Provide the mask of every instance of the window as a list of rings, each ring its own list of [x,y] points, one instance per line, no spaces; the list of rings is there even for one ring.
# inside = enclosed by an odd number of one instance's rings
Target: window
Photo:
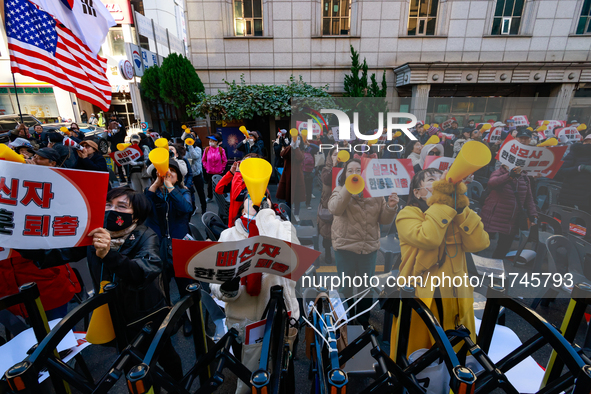
[[[350,20],[351,4],[350,0],[323,0],[322,35],[349,35],[350,31]]]
[[[409,18],[408,27],[408,36],[423,35],[435,35],[436,20],[438,5],[438,0],[410,0]]]
[[[584,0],[581,15],[577,27],[576,34],[582,34],[591,33],[591,0]]]
[[[234,12],[235,32],[236,36],[263,36],[263,22],[262,15],[263,11],[262,4],[262,0],[234,0]]]
[[[524,4],[524,0],[497,0],[491,35],[518,35],[523,9]]]

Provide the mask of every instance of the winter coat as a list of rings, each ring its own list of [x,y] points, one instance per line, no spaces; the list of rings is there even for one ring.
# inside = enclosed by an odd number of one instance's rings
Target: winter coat
[[[66,168],[77,168],[78,164],[79,157],[77,153],[76,153],[72,147],[66,146],[61,143],[56,143],[53,147],[57,152],[60,156],[60,158],[56,165],[57,167]]]
[[[453,155],[454,159],[458,154],[465,143],[471,140],[472,139],[459,138],[455,140],[453,147]]]
[[[229,297],[221,291],[219,283],[210,285],[212,295],[218,299],[225,302],[226,322],[227,326],[231,327],[235,324],[239,324],[242,332],[244,325],[261,320],[270,298],[270,288],[277,285],[283,286],[286,308],[292,312],[290,316],[298,321],[300,313],[295,291],[295,281],[274,275],[263,273],[262,278],[261,289],[258,296],[252,296],[247,293],[244,285],[240,284],[237,295],[233,297]],[[290,222],[280,220],[272,209],[262,209],[257,214],[255,220],[260,235],[279,239],[296,244],[301,244],[297,238],[295,229]],[[248,238],[248,234],[245,229],[242,221],[237,221],[235,226],[225,230],[221,234],[219,242],[237,241]]]
[[[77,262],[86,256],[95,290],[99,290],[101,280],[119,283],[120,299],[126,325],[134,322],[167,305],[161,273],[163,267],[159,252],[159,243],[158,236],[149,228],[144,225],[139,225],[133,230],[119,250],[111,249],[103,259],[96,256],[96,250],[94,246],[46,250],[26,250],[19,251],[23,256],[34,260],[40,268],[60,266],[68,262]]]
[[[420,154],[414,153],[416,152],[411,152],[408,156],[407,158],[410,159],[413,166],[413,167],[419,165],[420,159],[421,158]]]
[[[112,132],[112,130],[108,130],[107,133],[107,140],[111,142],[111,146],[110,147],[112,153],[116,152],[118,151],[117,146],[119,143],[123,143],[125,142],[126,132],[120,129],[115,132]]]
[[[579,171],[580,165],[591,165],[591,145],[578,143],[572,145],[569,153],[565,158],[558,175],[563,178],[563,186],[559,195],[559,204],[572,207],[576,207],[591,214],[591,173],[586,171]]]
[[[205,148],[202,158],[203,166],[208,174],[222,174],[225,169],[227,161],[226,153],[224,149],[220,146],[213,149],[209,146]]]
[[[19,293],[19,287],[30,282],[35,282],[38,287],[42,304],[46,311],[60,307],[70,301],[76,293],[81,292],[81,287],[75,274],[69,264],[43,269],[39,269],[32,260],[24,258],[15,250],[11,250],[8,258],[4,260],[0,261],[0,298]],[[18,304],[8,309],[14,314],[27,317],[27,312],[23,304]]]
[[[187,189],[192,190],[193,186],[193,179],[194,173],[193,175],[192,167],[187,158],[183,157],[184,158],[176,158],[178,164],[181,169],[184,166],[186,172],[184,176],[184,183]]]
[[[344,250],[360,254],[368,254],[379,249],[380,245],[380,229],[379,224],[392,224],[397,212],[398,207],[390,208],[383,197],[367,198],[352,195],[342,186],[337,186],[333,191],[328,203],[328,208],[334,217],[331,232],[332,245],[335,250]]]
[[[440,314],[437,308],[435,298],[441,298],[443,321],[439,321],[445,330],[454,329],[459,323],[470,329],[472,341],[476,340],[473,305],[473,289],[469,284],[465,287],[451,287],[446,284],[434,289],[431,288],[431,277],[462,276],[467,272],[465,252],[475,253],[488,248],[490,241],[479,216],[468,207],[459,215],[454,208],[435,202],[424,212],[418,207],[408,206],[401,210],[396,220],[400,243],[402,261],[400,267],[400,277],[406,277],[409,281],[411,276],[419,276],[423,278],[423,288],[418,281],[414,287],[416,294],[435,315],[439,320]],[[411,321],[409,343],[407,355],[421,348],[430,348],[433,344],[432,338],[425,324],[414,313]],[[391,335],[391,354],[396,354],[397,318],[394,316]],[[444,255],[445,259],[442,264],[437,264]]]
[[[425,131],[422,135],[417,132],[414,132],[413,134],[422,145],[424,145],[430,137],[429,134]]]
[[[106,161],[102,154],[98,152],[96,152],[91,156],[83,159],[81,158],[78,159],[77,169],[85,170],[90,171],[97,171],[108,172],[108,169]]]
[[[285,200],[288,204],[296,204],[305,201],[305,186],[302,168],[302,163],[304,159],[304,155],[301,149],[288,146],[282,150],[281,156],[284,160],[284,169],[277,188],[276,197],[279,199]]]
[[[529,217],[533,218],[537,213],[532,194],[530,182],[526,175],[512,180],[509,175],[510,171],[503,166],[492,173],[487,185],[487,190],[491,191],[486,199],[480,214],[486,231],[490,233],[494,233],[498,232],[506,234],[510,234],[517,231],[518,206],[514,194],[513,187],[517,188],[520,206],[525,208]]]
[[[263,156],[264,154],[263,149],[264,151],[264,145],[263,141],[259,139],[255,141],[254,142],[251,146],[247,139],[245,139],[238,144],[237,149],[238,150],[244,152],[245,155],[250,153],[254,153]]]
[[[318,150],[318,146],[314,144],[311,144],[306,147],[305,147],[303,151],[304,153],[304,159],[302,165],[302,171],[305,172],[309,173],[313,172],[313,171],[315,167],[315,160],[314,156]]]
[[[162,191],[158,189],[157,193],[152,192],[146,187],[145,194],[152,203],[152,208],[149,216],[145,224],[153,230],[160,239],[169,236],[174,239],[182,239],[190,232],[189,223],[193,210],[190,192],[188,189],[175,186],[172,192],[168,193],[166,200],[163,197]]]
[[[220,180],[216,186],[215,191],[218,194],[224,194],[224,190],[227,185],[231,183],[230,200],[229,214],[228,223],[228,227],[234,227],[234,221],[236,217],[240,211],[243,205],[243,201],[237,201],[237,198],[240,194],[246,187],[241,174],[238,170],[234,175],[231,171],[228,171]]]
[[[326,158],[325,165],[322,169],[321,176],[321,180],[323,185],[321,195],[320,202],[320,206],[324,208],[328,209],[328,203],[332,193],[332,175],[333,167],[332,158],[329,154]],[[318,230],[323,239],[331,239],[331,231],[332,222],[324,221],[318,215]]]
[[[192,159],[191,166],[194,178],[202,173],[202,152],[201,148],[193,146],[187,145],[187,152],[184,158]]]

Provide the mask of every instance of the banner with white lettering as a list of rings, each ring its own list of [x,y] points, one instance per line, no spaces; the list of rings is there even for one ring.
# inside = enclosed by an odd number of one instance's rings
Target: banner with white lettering
[[[539,120],[538,119],[537,124],[538,127],[544,125],[544,122],[548,122],[546,126],[548,130],[553,130],[554,128],[561,127],[566,127],[566,121],[560,120]]]
[[[523,174],[530,176],[539,174],[550,179],[554,177],[563,163],[562,158],[566,150],[567,146],[540,147],[525,145],[521,144],[510,136],[508,136],[497,154],[496,159],[511,169],[518,166],[522,168]]]
[[[516,115],[516,116],[512,116],[510,119],[514,121],[514,125],[517,126],[529,126],[529,121],[526,115]]]
[[[408,195],[411,180],[414,175],[414,171],[411,159],[379,159],[361,158],[362,176],[365,182],[365,188],[363,192],[363,197],[367,198],[374,197],[384,197],[396,193],[400,195]],[[337,167],[333,167],[332,177],[333,181],[332,188],[334,189],[339,183],[339,178],[343,169]]]
[[[554,134],[558,140],[558,141],[562,143],[566,143],[570,142],[571,143],[581,141],[582,137],[576,127],[566,127],[558,128],[554,129]]]
[[[109,173],[48,167],[4,161],[0,161],[0,215],[0,244],[16,249],[49,249],[91,245],[92,237],[87,237],[87,233],[103,225]]]
[[[500,141],[502,137],[502,133],[504,129],[501,125],[492,129],[491,130],[485,138],[485,142],[487,142],[493,144],[498,141]]]
[[[438,169],[442,171],[447,171],[455,159],[453,158],[445,157],[431,156],[427,156],[423,167],[424,169],[431,168]]]
[[[450,127],[455,120],[456,122],[456,118],[454,117],[451,118],[447,120],[442,123],[441,124],[441,129],[444,130]]]
[[[133,161],[138,160],[143,154],[142,150],[138,146],[130,146],[126,148],[126,149],[122,151],[118,151],[113,153],[113,157],[117,164],[121,166],[129,164]]]
[[[244,240],[223,242],[172,240],[173,257],[175,276],[191,278],[212,283],[223,283],[238,276],[242,277],[254,273],[263,273],[272,274],[297,281],[316,260],[321,252],[289,242],[265,236],[255,236]]]

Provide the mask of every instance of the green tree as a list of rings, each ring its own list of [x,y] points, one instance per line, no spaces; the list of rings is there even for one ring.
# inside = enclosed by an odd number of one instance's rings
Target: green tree
[[[378,86],[376,75],[372,74],[370,78],[371,82],[372,83],[368,84],[368,67],[365,57],[362,64],[359,62],[359,54],[352,45],[350,46],[352,63],[351,70],[351,75],[345,75],[344,81],[345,97],[386,97],[387,90],[387,86],[385,74],[385,69],[382,78],[381,86]]]
[[[156,101],[160,100],[160,67],[156,65],[149,68],[145,69],[144,74],[141,79],[141,94],[143,98],[147,100]]]
[[[173,104],[178,110],[186,110],[188,106],[196,101],[198,93],[204,92],[204,87],[200,79],[191,63],[185,56],[172,53],[165,58],[162,63],[160,77],[160,96],[166,101]]]

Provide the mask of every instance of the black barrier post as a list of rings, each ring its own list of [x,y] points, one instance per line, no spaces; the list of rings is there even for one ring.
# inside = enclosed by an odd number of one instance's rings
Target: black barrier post
[[[201,299],[201,285],[198,283],[189,284],[186,289],[194,298],[194,302],[189,307],[189,311],[191,318],[191,323],[193,327],[193,337],[194,345],[197,355],[204,355],[208,353],[207,338],[206,339],[205,323],[203,319],[203,315]],[[203,385],[212,377],[211,368],[208,364],[207,368],[203,368],[199,375],[200,379],[200,385]]]
[[[478,344],[484,353],[488,353],[497,320],[500,310],[499,298],[505,297],[505,288],[498,286],[490,286],[487,291],[487,300],[483,314],[480,329],[478,335]]]
[[[574,389],[573,388],[572,394],[587,394],[591,392],[591,366],[587,365],[583,369],[577,378]]]
[[[127,383],[130,394],[144,394],[153,392],[153,385],[150,377],[149,370],[149,366],[143,363],[133,367],[129,372],[127,376]]]
[[[105,293],[111,293],[108,302],[108,306],[115,335],[115,341],[117,345],[117,349],[120,354],[123,351],[129,343],[129,341],[127,337],[125,321],[124,317],[125,315],[122,309],[120,293],[119,286],[115,283],[107,283],[103,289]]]
[[[451,376],[451,380],[450,385],[454,393],[459,394],[474,394],[476,380],[476,376],[469,368],[462,366],[458,366],[453,369]]]
[[[406,286],[401,289],[400,296],[400,311],[398,319],[398,325],[399,329],[396,336],[396,353],[394,357],[395,362],[403,368],[408,367],[407,356],[412,310],[410,303],[404,301],[407,299],[411,299],[415,297],[415,289],[412,287]]]

